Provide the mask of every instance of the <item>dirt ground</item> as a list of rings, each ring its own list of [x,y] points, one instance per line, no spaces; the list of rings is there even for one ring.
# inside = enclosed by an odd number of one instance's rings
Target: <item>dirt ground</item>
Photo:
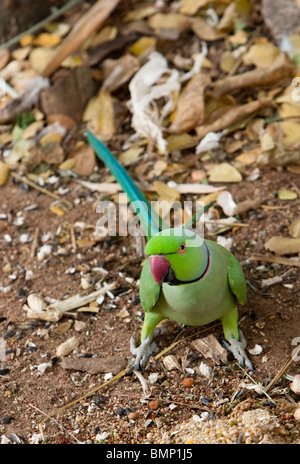
[[[212,334],[221,342],[223,338],[221,324],[215,323],[201,328],[173,325],[167,333],[162,330],[156,337],[159,353],[176,341],[186,338],[157,359],[152,358],[140,378],[134,373],[114,379],[114,375],[124,371],[131,359],[129,340],[132,335],[138,342],[144,314],[139,300],[139,278],[143,260],[138,242],[132,237],[109,237],[101,241],[85,243],[99,218],[96,208],[100,199],[106,197],[79,184],[74,177],[63,177],[52,168],[57,177],[53,184],[46,184],[47,190],[53,192],[64,191],[63,199],[69,202],[62,216],[53,207],[55,199],[18,181],[11,175],[0,191],[0,366],[0,443],[44,443],[51,444],[92,443],[119,444],[275,443],[300,444],[300,427],[294,416],[300,397],[290,390],[291,380],[283,375],[266,395],[251,387],[266,386],[290,358],[300,336],[299,313],[299,267],[250,259],[255,254],[266,255],[265,242],[274,235],[289,237],[288,228],[293,220],[300,215],[300,175],[284,167],[260,169],[258,179],[248,180],[253,166],[245,170],[242,182],[223,184],[238,204],[243,201],[257,199],[262,204],[240,216],[243,226],[228,230],[221,235],[232,240],[232,251],[242,264],[248,284],[248,297],[245,306],[239,308],[240,324],[251,351],[258,344],[263,350],[258,354],[249,354],[255,370],[250,373],[239,367],[229,354],[227,363],[218,364],[198,353],[192,345],[192,340]],[[54,323],[28,317],[26,307],[29,294],[39,294],[45,301],[61,300],[78,293],[90,293],[98,282],[105,284],[115,284],[115,289],[105,293],[103,301],[93,302],[86,311],[71,310]],[[183,152],[180,159],[169,157],[167,162],[184,164],[184,182],[191,182],[193,172],[207,167],[192,148]],[[126,113],[109,145],[117,153],[132,131],[129,117]],[[79,345],[64,357],[81,363],[81,369],[68,369],[57,352],[57,348],[72,337],[76,337]],[[89,360],[109,360],[99,373],[89,373],[87,367]],[[224,46],[215,41],[210,47],[209,59],[215,64]],[[294,190],[299,197],[292,200],[279,200],[277,193],[281,188]],[[98,183],[107,180],[108,172],[98,160],[94,174]],[[80,127],[67,136],[67,148],[84,137]],[[234,157],[222,144],[221,157],[210,160],[206,163],[224,161],[224,153],[230,163]],[[168,371],[163,361],[166,355],[172,355],[179,364]],[[283,275],[281,282],[262,288],[262,280]],[[244,136],[244,130],[238,128],[226,141],[240,141]],[[299,375],[299,362],[293,362],[284,374]],[[49,255],[39,260],[39,251],[43,245],[50,245]],[[166,171],[158,179],[166,183],[172,178]],[[155,153],[146,158],[151,164],[159,157]],[[257,27],[257,35],[266,33],[260,22]],[[121,100],[128,98],[128,92],[120,89]],[[207,378],[203,373],[203,365],[210,372]],[[206,229],[206,238],[216,240],[216,236],[210,236]],[[184,44],[177,42],[174,53]],[[186,199],[196,199],[186,194]]]
[[[82,358],[112,356],[109,372],[130,360],[129,341],[131,334],[138,339],[142,322],[142,313],[139,301],[137,281],[142,258],[137,255],[135,238],[111,238],[91,248],[71,249],[67,257],[57,254],[61,239],[57,234],[59,226],[68,231],[68,225],[80,220],[94,225],[97,219],[95,208],[98,196],[80,188],[73,180],[68,186],[67,199],[72,202],[79,197],[81,202],[67,212],[63,218],[53,215],[49,209],[52,199],[31,189],[27,191],[11,179],[1,191],[1,213],[8,215],[9,221],[1,221],[1,265],[10,264],[1,275],[0,328],[6,343],[6,360],[1,362],[1,417],[0,432],[7,437],[15,434],[28,442],[41,432],[39,422],[57,409],[103,383],[105,374],[92,374],[63,369],[55,349],[64,341],[75,335],[80,338],[80,346],[69,356]],[[183,368],[166,372],[161,360],[151,361],[143,374],[147,379],[152,372],[158,374],[158,380],[151,388],[151,397],[144,400],[140,380],[133,374],[125,376],[50,419],[44,424],[43,437],[46,443],[96,442],[103,433],[104,443],[157,443],[177,426],[191,419],[193,415],[208,411],[214,419],[225,418],[240,410],[253,410],[261,407],[278,418],[285,430],[284,442],[299,442],[299,428],[292,415],[299,398],[289,391],[289,380],[281,379],[271,395],[277,406],[267,398],[239,386],[241,382],[252,383],[231,358],[227,366],[217,366],[194,351],[189,341],[184,341],[170,351],[178,360],[187,359],[192,370],[203,360],[215,371],[210,381],[201,375],[193,374],[194,384],[188,389],[181,384],[184,377],[191,377]],[[264,240],[275,234],[282,235],[300,208],[299,201],[283,202],[274,197],[274,192],[283,185],[290,187],[299,183],[297,175],[270,169],[256,182],[243,181],[243,187],[234,184],[228,188],[238,201],[255,198],[256,194],[268,199],[264,204],[270,206],[282,206],[282,209],[260,209],[242,219],[249,227],[240,228],[234,232],[233,251],[243,265],[248,281],[248,301],[240,310],[241,326],[251,348],[258,344],[264,348],[262,354],[251,357],[255,370],[251,375],[254,380],[265,385],[280,369],[291,354],[293,347],[292,340],[299,335],[299,269],[266,263],[258,270],[259,263],[248,260],[251,255],[262,251]],[[29,320],[23,306],[29,293],[38,293],[45,297],[61,299],[77,292],[83,275],[91,280],[104,279],[92,268],[103,267],[107,272],[105,283],[117,282],[113,300],[107,294],[97,313],[74,312],[56,323]],[[30,256],[32,244],[20,244],[19,237],[25,231],[31,235],[39,226],[39,240],[47,233],[53,251],[46,261],[41,262]],[[177,336],[197,335],[199,328],[184,328],[177,325],[171,334],[156,338],[160,351],[170,345]],[[259,286],[260,279],[286,273],[283,283],[293,286],[289,289],[281,283],[274,285],[263,292]],[[61,335],[56,330],[67,321],[71,321],[70,327]],[[218,339],[222,339],[221,326],[209,329]],[[159,409],[149,410],[150,399],[159,401]],[[287,373],[294,375],[300,371],[294,362]],[[46,362],[51,364],[44,373],[39,372],[38,366]],[[117,314],[125,307],[129,314],[123,319]],[[10,234],[12,243],[4,243],[4,234]],[[76,321],[83,322],[80,331],[76,331]],[[25,280],[27,271],[32,271],[32,279]],[[16,220],[22,216],[25,220],[21,227]],[[36,205],[36,209],[23,212],[30,205]],[[72,274],[65,271],[73,268],[77,271]],[[231,400],[238,390],[237,399]]]

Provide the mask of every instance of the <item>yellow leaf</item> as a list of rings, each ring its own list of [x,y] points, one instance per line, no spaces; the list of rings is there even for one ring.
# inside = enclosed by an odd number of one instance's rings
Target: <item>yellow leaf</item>
[[[246,31],[242,30],[238,30],[234,35],[229,36],[229,42],[235,45],[243,45],[247,43],[248,39],[248,35]]]
[[[0,161],[0,186],[4,185],[8,178],[10,170],[8,165],[2,161]]]
[[[131,11],[125,16],[124,20],[125,22],[129,22],[138,20],[143,19],[152,15],[157,12],[156,8],[155,8],[151,6],[145,6],[147,7],[143,7],[135,9]]]
[[[180,193],[175,189],[170,187],[163,182],[159,181],[154,181],[153,184],[156,191],[160,198],[160,200],[167,200],[165,201],[171,202],[176,201],[180,199]]]
[[[133,147],[121,153],[118,158],[121,163],[127,165],[137,160],[139,156],[144,150],[143,148],[139,147]]]
[[[278,198],[282,200],[293,200],[297,198],[298,197],[297,193],[291,190],[284,188],[277,190],[277,192]]]
[[[23,47],[25,47],[32,44],[35,38],[34,35],[30,34],[28,34],[26,35],[20,39],[20,45]]]
[[[280,52],[279,48],[275,46],[271,43],[265,44],[256,44],[252,45],[247,53],[243,57],[243,61],[245,65],[253,65],[264,68],[272,64],[276,59],[279,56]]]
[[[59,207],[55,205],[51,205],[49,209],[50,209],[51,212],[58,216],[61,216],[65,214],[63,210]]]
[[[300,142],[300,124],[296,122],[288,120],[280,123],[280,126],[285,136],[284,139],[284,145],[288,147],[289,146],[293,145],[298,142]]]
[[[94,97],[89,101],[83,116],[83,120],[90,122],[93,130],[98,134],[108,139],[113,135],[115,131],[114,122],[114,117],[113,100],[109,92],[105,91],[100,91],[99,96]]]
[[[168,136],[166,140],[167,142],[167,149],[168,153],[170,153],[175,150],[182,150],[188,148],[194,147],[197,143],[195,139],[191,134],[187,133],[184,133],[180,134],[176,134]]]
[[[59,35],[55,34],[46,33],[42,33],[37,37],[35,38],[33,43],[38,46],[51,48],[56,46],[61,42],[61,38]]]
[[[230,72],[237,60],[236,59],[233,54],[229,51],[224,51],[221,56],[220,59],[220,69],[225,72]]]
[[[190,21],[188,17],[179,13],[169,13],[165,14],[161,13],[158,13],[153,16],[151,16],[148,20],[149,25],[154,29],[177,29],[181,31],[185,29],[190,25]]]
[[[181,0],[180,3],[181,4],[180,9],[180,13],[190,15],[194,15],[201,8],[206,5],[211,1],[209,0]]]
[[[152,37],[148,37],[144,36],[146,37],[142,37],[134,43],[133,44],[129,49],[132,54],[136,56],[139,56],[146,51],[150,51],[148,52],[154,51],[156,42],[156,39]]]

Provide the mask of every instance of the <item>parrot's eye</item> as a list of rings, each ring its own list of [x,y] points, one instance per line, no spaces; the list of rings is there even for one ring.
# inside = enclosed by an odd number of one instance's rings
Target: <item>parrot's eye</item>
[[[181,253],[185,253],[186,249],[186,245],[185,243],[181,243],[179,247],[179,250],[177,250]]]

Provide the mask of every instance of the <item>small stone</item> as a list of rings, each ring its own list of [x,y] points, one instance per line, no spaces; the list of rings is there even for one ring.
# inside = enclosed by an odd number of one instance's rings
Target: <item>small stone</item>
[[[128,419],[135,421],[139,418],[139,413],[137,412],[130,412],[128,415]]]
[[[160,405],[159,401],[155,400],[153,400],[148,403],[149,409],[154,410],[155,410],[159,409]]]
[[[194,379],[192,378],[186,378],[182,381],[182,385],[187,388],[188,387],[190,387],[194,385]]]
[[[296,374],[298,375],[295,375],[293,380],[290,386],[290,388],[295,394],[300,395],[300,374]]]
[[[6,417],[2,417],[0,420],[0,422],[2,425],[6,425],[11,423],[14,419],[14,417],[12,416],[4,416]]]
[[[59,357],[67,356],[69,354],[76,348],[77,348],[80,342],[80,341],[76,336],[72,337],[60,345],[58,347],[56,351],[56,355]]]
[[[299,407],[295,410],[294,415],[294,417],[296,421],[300,422],[300,407]]]

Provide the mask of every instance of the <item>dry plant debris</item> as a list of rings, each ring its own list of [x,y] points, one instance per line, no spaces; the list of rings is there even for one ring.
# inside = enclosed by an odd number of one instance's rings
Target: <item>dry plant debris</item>
[[[76,2],[73,8],[20,38],[18,43],[0,49],[0,387],[1,391],[0,424],[1,443],[299,443],[299,366],[291,355],[299,342],[300,105],[299,101],[300,51],[299,31],[293,30],[277,41],[278,21],[274,35],[267,25],[274,22],[264,1],[263,16],[260,3],[248,0],[197,0],[129,2],[100,0],[95,2]],[[129,337],[139,333],[143,315],[138,296],[144,244],[118,230],[116,237],[97,229],[97,204],[102,200],[114,201],[121,215],[122,191],[85,141],[84,128],[92,130],[112,151],[150,200],[165,199],[167,216],[175,201],[217,202],[204,216],[205,235],[232,250],[242,263],[248,283],[248,300],[241,315],[241,328],[245,331],[255,367],[252,380],[222,351],[220,325],[197,329],[165,324],[160,327],[157,336],[158,352],[144,372],[129,376],[127,366],[130,360]],[[183,216],[188,221],[194,212],[184,209]],[[284,0],[292,6],[299,9],[297,0]]]

